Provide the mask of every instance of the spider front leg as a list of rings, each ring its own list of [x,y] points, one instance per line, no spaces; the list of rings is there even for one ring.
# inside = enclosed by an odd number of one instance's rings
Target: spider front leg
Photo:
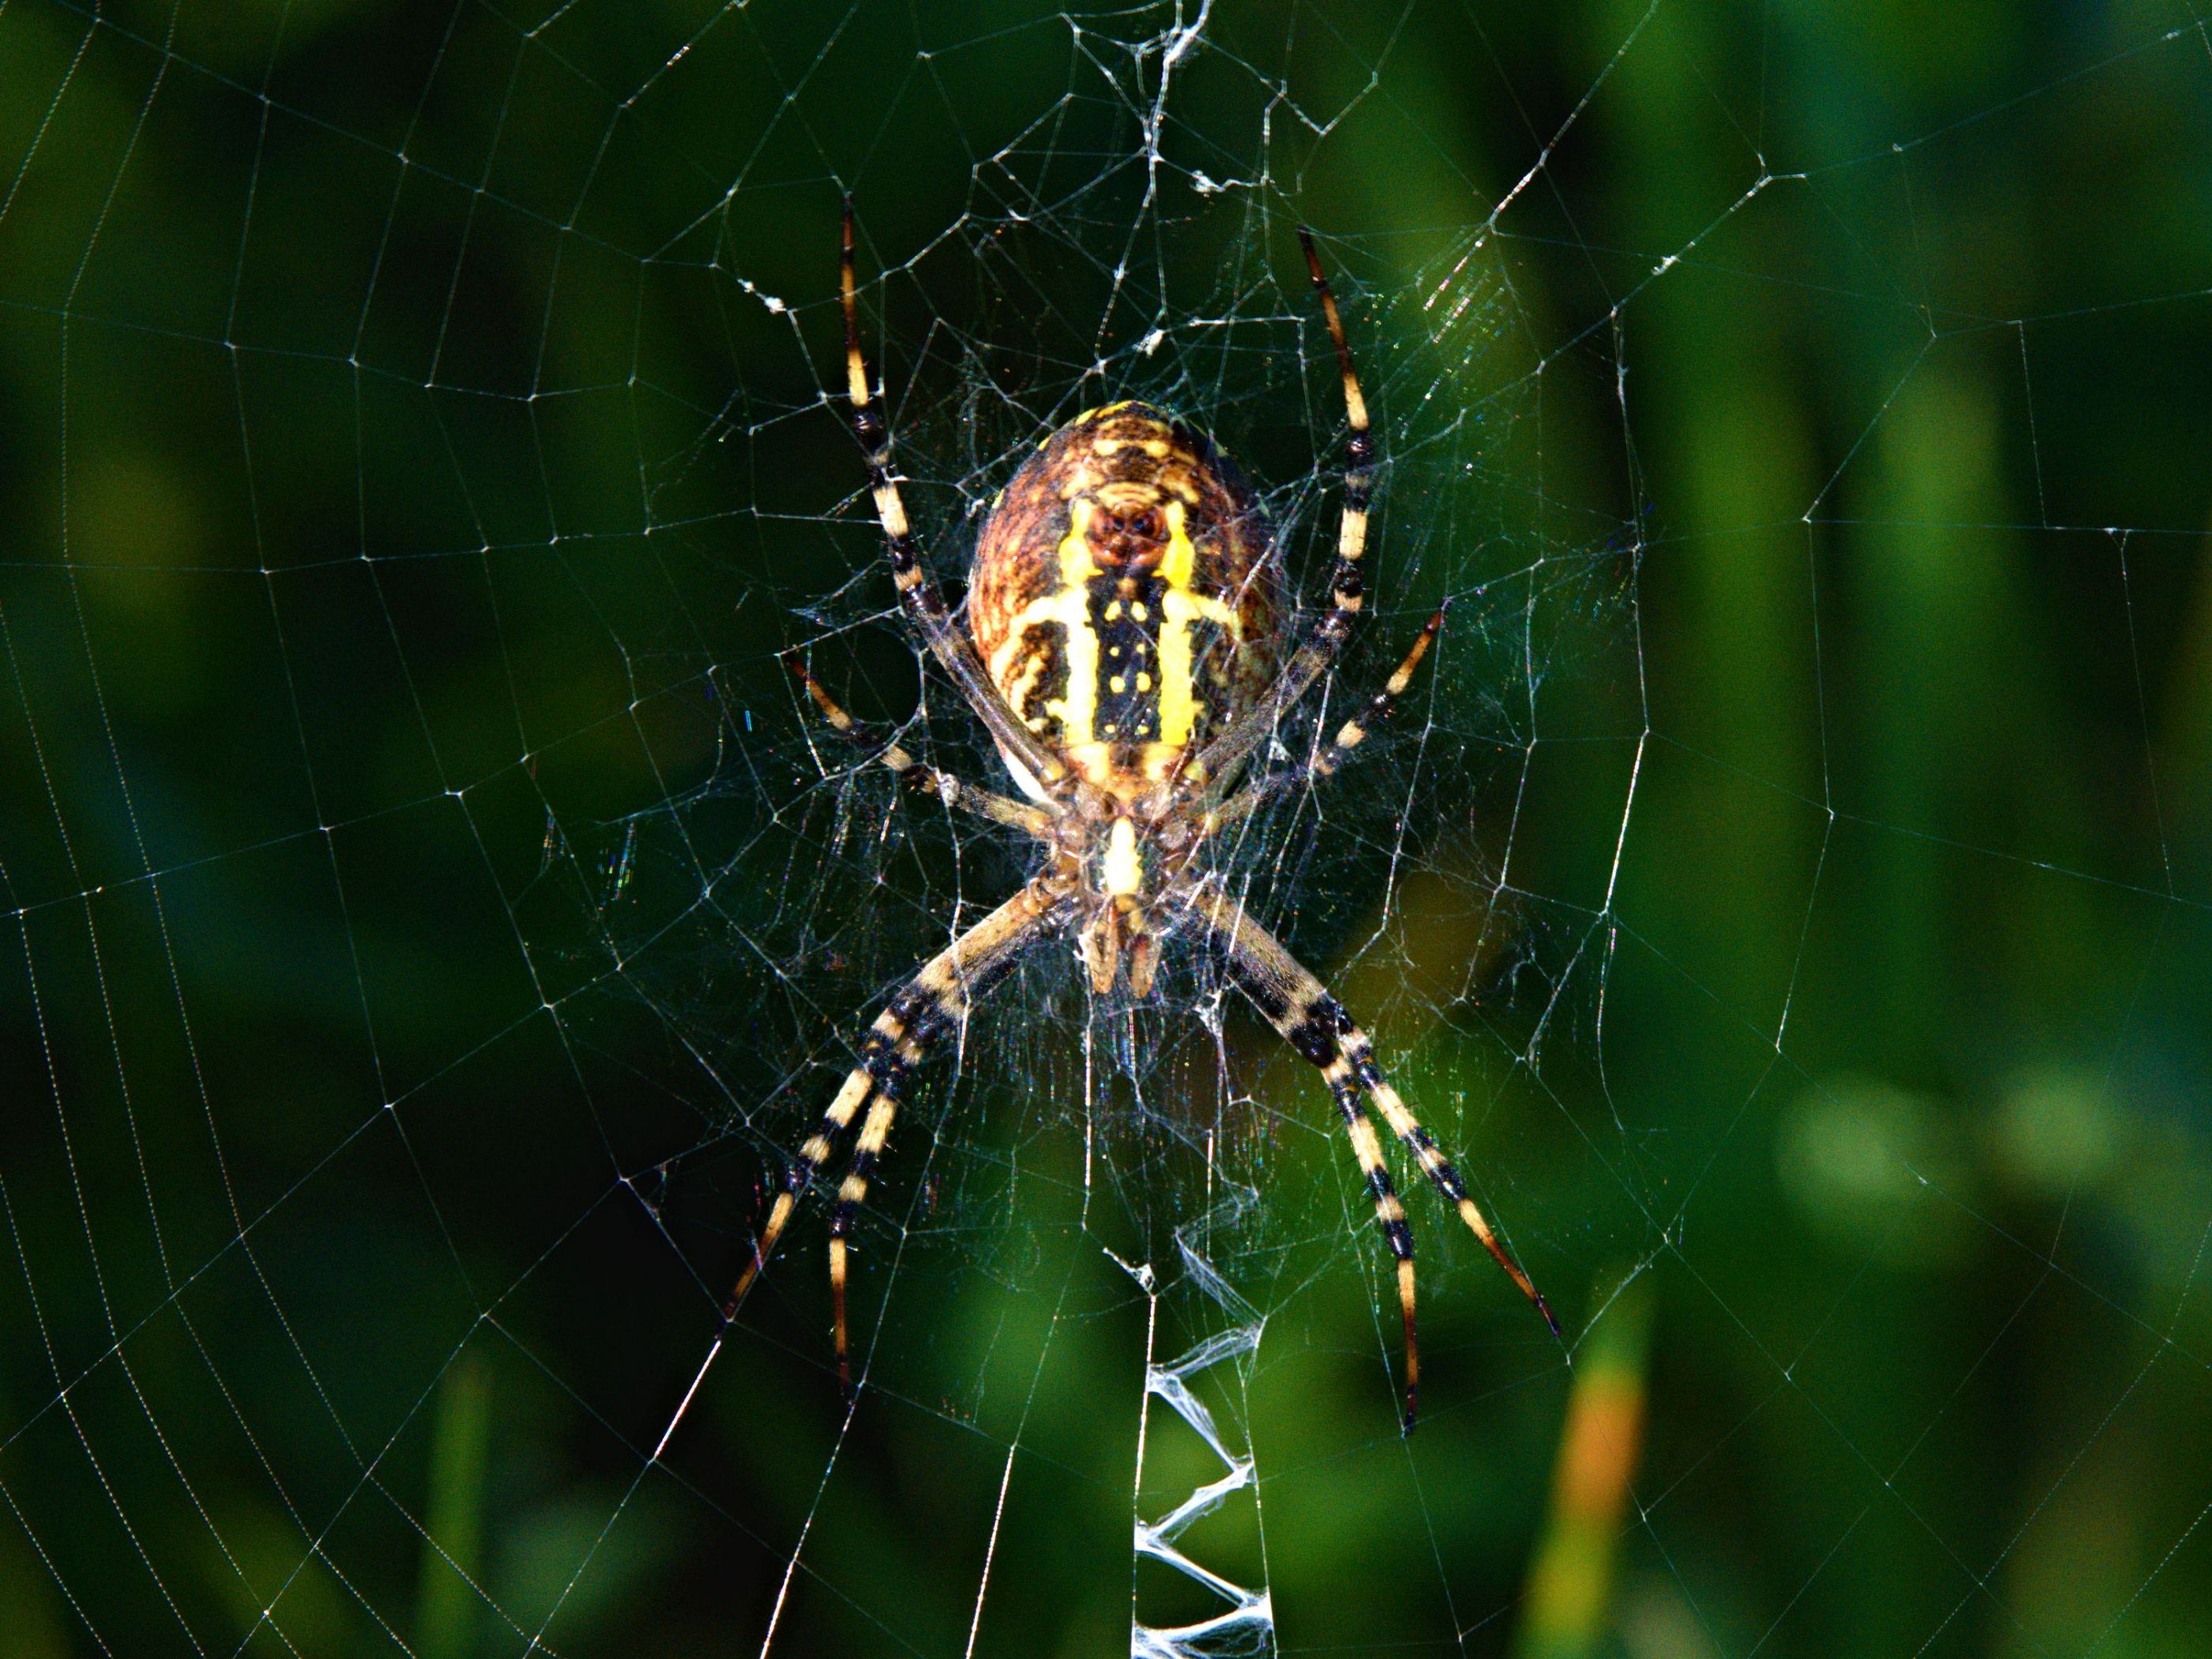
[[[860,1045],[856,1061],[811,1135],[803,1143],[735,1287],[721,1310],[725,1332],[771,1256],[803,1194],[826,1165],[837,1137],[851,1125],[864,1103],[873,1101],[833,1219],[830,1255],[835,1325],[841,1376],[846,1375],[845,1237],[866,1188],[867,1176],[890,1130],[899,1085],[933,1039],[963,1018],[975,995],[1060,919],[1069,897],[1066,884],[1049,877],[1033,881],[931,958],[890,1001]],[[655,1459],[665,1449],[722,1346],[719,1334],[655,1448]]]
[[[908,1066],[895,1066],[879,1081],[832,1213],[829,1239],[830,1278],[832,1289],[834,1346],[841,1388],[848,1393],[851,1388],[847,1310],[848,1237],[860,1206],[864,1201],[874,1164],[884,1148],[896,1116],[899,1095]]]
[[[1204,921],[1232,975],[1261,1012],[1299,1054],[1322,1072],[1340,1106],[1376,1201],[1377,1214],[1398,1261],[1399,1285],[1407,1339],[1406,1427],[1414,1422],[1418,1364],[1413,1322],[1413,1276],[1410,1234],[1393,1230],[1402,1225],[1371,1129],[1360,1111],[1358,1093],[1364,1090],[1398,1138],[1418,1158],[1431,1182],[1559,1336],[1560,1329],[1545,1299],[1498,1241],[1458,1172],[1380,1071],[1369,1039],[1322,984],[1232,899],[1207,889],[1189,900],[1191,910]]]
[[[876,1018],[851,1071],[793,1164],[744,1273],[723,1311],[723,1318],[737,1317],[737,1307],[768,1261],[802,1194],[830,1158],[830,1148],[868,1099],[872,1099],[830,1229],[830,1285],[836,1311],[839,1375],[845,1374],[845,1241],[854,1210],[867,1192],[867,1176],[890,1133],[901,1084],[931,1041],[966,1018],[971,999],[1058,919],[1065,893],[1054,880],[1036,880],[934,955]]]

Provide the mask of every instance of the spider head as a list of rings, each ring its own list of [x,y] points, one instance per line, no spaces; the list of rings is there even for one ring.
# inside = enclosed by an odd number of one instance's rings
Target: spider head
[[[1111,994],[1125,972],[1131,994],[1141,999],[1151,993],[1157,957],[1150,908],[1171,875],[1151,826],[1123,811],[1090,821],[1079,855],[1085,908],[1079,945],[1096,994]]]

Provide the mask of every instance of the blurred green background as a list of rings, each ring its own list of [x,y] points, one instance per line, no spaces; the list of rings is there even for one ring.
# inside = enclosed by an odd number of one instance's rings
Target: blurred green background
[[[1258,1353],[1201,1390],[1258,1467],[1259,1518],[1231,1504],[1185,1545],[1272,1597],[1284,1652],[2192,1656],[2212,1650],[2212,40],[2183,4],[1213,4],[1107,9],[702,3],[7,5],[0,36],[0,1654],[759,1652],[957,1654],[1112,1654],[1129,1638],[1132,1528],[1218,1471],[1153,1402],[1144,1492],[1132,1503],[1144,1362],[1231,1322],[1174,1269],[1181,1227],[1267,1318]],[[869,327],[944,574],[1022,447],[1105,394],[1172,397],[1250,464],[1314,592],[1340,410],[1289,232],[1322,234],[1390,454],[1365,676],[1443,593],[1460,600],[1427,701],[1323,818],[1287,811],[1244,852],[1262,909],[1340,984],[1564,1316],[1563,1352],[1421,1193],[1426,1420],[1399,1437],[1388,1277],[1318,1084],[1188,976],[1162,1010],[1088,1018],[1063,961],[1041,957],[919,1085],[860,1242],[867,1384],[848,1417],[829,1366],[818,1213],[801,1222],[663,1461],[651,1458],[781,1166],[846,1061],[846,1032],[906,966],[1019,878],[1016,851],[919,810],[811,741],[775,653],[800,645],[839,691],[978,771],[974,738],[899,637],[835,391],[834,222],[844,189],[862,213]],[[1217,1604],[1139,1577],[1143,1607],[1194,1619]],[[1162,1270],[1157,1304],[1105,1250]]]

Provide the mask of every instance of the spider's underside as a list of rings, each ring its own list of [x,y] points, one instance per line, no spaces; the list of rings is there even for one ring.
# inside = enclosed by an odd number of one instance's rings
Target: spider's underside
[[[850,403],[903,611],[990,732],[1024,799],[984,791],[867,738],[803,667],[796,670],[824,718],[920,791],[1030,835],[1042,845],[1042,867],[1022,889],[922,967],[873,1022],[849,1074],[794,1162],[724,1316],[734,1314],[836,1140],[867,1109],[830,1220],[830,1252],[839,1374],[847,1377],[846,1237],[890,1132],[906,1076],[934,1037],[963,1019],[975,997],[1033,943],[1073,931],[1095,992],[1150,993],[1163,936],[1189,930],[1208,943],[1261,1013],[1330,1086],[1395,1261],[1406,1340],[1406,1427],[1414,1423],[1419,1378],[1412,1235],[1364,1103],[1370,1100],[1426,1176],[1557,1332],[1543,1298],[1498,1241],[1459,1175],[1381,1072],[1368,1038],[1322,985],[1205,872],[1195,856],[1210,839],[1273,796],[1334,772],[1404,690],[1443,620],[1432,616],[1387,684],[1306,762],[1231,790],[1251,753],[1336,657],[1364,603],[1362,564],[1374,455],[1367,415],[1337,310],[1310,236],[1299,234],[1341,371],[1350,437],[1331,608],[1279,667],[1284,603],[1279,553],[1251,490],[1205,436],[1152,406],[1127,401],[1087,412],[1054,434],[1006,486],[985,522],[969,574],[967,635],[961,632],[921,565],[860,350],[849,203],[841,265]]]

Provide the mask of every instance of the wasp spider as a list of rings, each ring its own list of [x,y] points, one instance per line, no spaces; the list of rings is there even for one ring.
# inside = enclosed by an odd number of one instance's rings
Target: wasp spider
[[[985,520],[970,570],[964,633],[921,564],[860,349],[850,203],[844,212],[841,272],[849,402],[904,613],[988,731],[1024,799],[982,790],[866,737],[805,668],[794,666],[822,716],[919,792],[1034,837],[1044,853],[1039,873],[926,964],[889,1002],[860,1045],[856,1063],[793,1164],[726,1311],[732,1316],[841,1135],[860,1120],[857,1145],[831,1214],[829,1244],[837,1366],[848,1383],[847,1237],[890,1130],[908,1073],[998,975],[1038,940],[1073,934],[1094,991],[1149,994],[1163,938],[1186,930],[1210,945],[1261,1012],[1328,1084],[1395,1265],[1405,1331],[1405,1425],[1412,1427],[1419,1394],[1413,1241],[1363,1096],[1511,1279],[1558,1330],[1540,1295],[1500,1243],[1455,1170],[1377,1066],[1370,1041],[1326,988],[1204,871],[1199,855],[1210,840],[1273,797],[1334,773],[1404,691],[1443,620],[1433,615],[1384,686],[1304,763],[1232,787],[1253,752],[1336,657],[1364,604],[1362,561],[1376,455],[1367,414],[1336,305],[1308,232],[1299,237],[1340,370],[1350,439],[1330,610],[1279,665],[1285,609],[1279,552],[1250,487],[1206,436],[1152,406],[1125,401],[1088,411],[1059,429],[1016,473]]]

